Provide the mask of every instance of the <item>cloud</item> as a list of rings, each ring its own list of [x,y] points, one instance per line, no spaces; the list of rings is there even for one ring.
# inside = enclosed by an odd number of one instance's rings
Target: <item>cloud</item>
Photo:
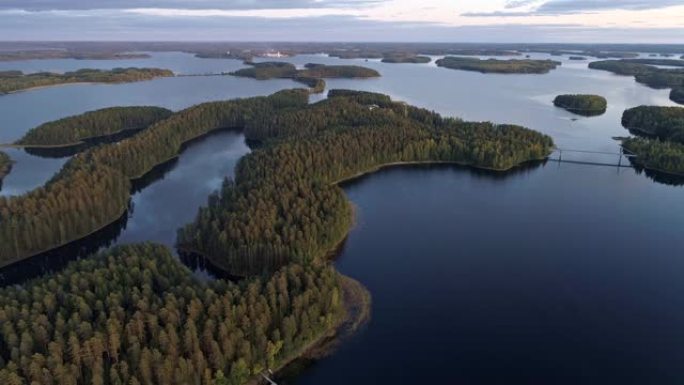
[[[545,1],[535,0],[509,0],[504,4],[505,11],[481,12],[471,12],[462,14],[462,16],[471,17],[504,17],[527,16],[540,16],[572,14],[612,10],[630,10],[635,11],[660,9],[675,6],[679,6],[683,4],[682,0],[549,0]]]
[[[182,9],[209,9],[232,10],[278,9],[317,8],[337,8],[360,7],[381,3],[385,0],[56,0],[1,0],[0,9],[18,9],[32,11],[71,10],[119,9],[136,8],[159,8]]]
[[[257,17],[206,16],[202,18],[181,16],[175,17],[158,17],[112,10],[82,11],[80,16],[76,17],[70,12],[29,12],[20,17],[0,11],[0,36],[13,40],[83,40],[83,31],[88,31],[88,40],[199,41],[329,41],[422,42],[532,42],[548,43],[568,41],[579,42],[677,43],[682,29],[637,29],[610,27],[599,29],[566,24],[540,25],[512,25],[446,26],[423,22],[399,22],[370,20],[351,16],[335,15],[273,19]]]

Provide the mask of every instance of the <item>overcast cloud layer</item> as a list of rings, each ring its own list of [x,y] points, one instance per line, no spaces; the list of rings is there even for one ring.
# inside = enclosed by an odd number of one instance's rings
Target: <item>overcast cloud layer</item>
[[[380,41],[526,42],[565,42],[684,43],[684,0],[385,0],[1,0],[0,6],[0,40],[215,40]]]

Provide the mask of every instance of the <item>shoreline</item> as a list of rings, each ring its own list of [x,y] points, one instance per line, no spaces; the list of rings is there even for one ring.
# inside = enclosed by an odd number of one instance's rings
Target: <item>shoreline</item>
[[[69,85],[112,85],[134,83],[153,80],[159,78],[176,77],[175,73],[173,76],[157,76],[147,79],[143,79],[130,81],[108,82],[86,82],[82,81],[70,82],[66,82],[51,84],[34,86],[15,90],[6,92],[0,92],[0,97],[2,96],[9,95],[46,88],[50,88]]]
[[[71,243],[79,241],[104,229],[109,226],[113,224],[127,214],[129,209],[127,204],[124,208],[116,218],[117,219],[112,220],[85,234],[55,246],[50,247],[26,256],[17,257],[9,260],[4,261],[0,261],[0,271],[4,268],[20,262],[60,248],[65,246]],[[129,200],[130,203],[130,197]]]
[[[374,173],[386,168],[416,165],[452,165],[466,167],[476,170],[481,170],[504,173],[529,163],[543,161],[548,158],[548,155],[539,159],[530,159],[505,169],[498,169],[483,167],[478,167],[467,163],[452,161],[402,161],[385,163],[344,178],[339,179],[330,183],[330,185],[339,185]],[[231,272],[229,267],[212,256],[186,245],[180,245],[176,244],[175,247],[180,251],[195,254],[207,260],[214,266],[220,269],[230,276],[245,278],[245,276]],[[356,223],[356,219],[355,209],[352,207],[350,223],[344,234],[317,258],[322,258],[331,259],[350,234]],[[352,203],[347,199],[348,202]]]
[[[342,294],[344,315],[338,319],[331,328],[323,332],[315,339],[300,349],[298,353],[280,363],[274,368],[269,368],[273,373],[273,378],[278,378],[288,371],[298,372],[302,365],[307,366],[312,362],[326,357],[333,353],[338,346],[351,336],[370,320],[372,301],[371,294],[359,281],[338,272]],[[253,385],[262,384],[265,380],[258,374],[244,385]]]

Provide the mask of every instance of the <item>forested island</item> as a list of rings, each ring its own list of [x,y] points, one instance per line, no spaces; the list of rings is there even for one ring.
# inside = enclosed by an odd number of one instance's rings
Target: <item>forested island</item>
[[[596,95],[576,94],[567,94],[565,95],[558,95],[553,102],[555,106],[579,115],[588,116],[597,116],[605,113],[607,108],[607,101],[604,97]]]
[[[622,119],[622,125],[642,138],[629,138],[623,140],[623,147],[634,154],[637,158],[631,158],[636,164],[650,170],[671,174],[684,175],[684,107],[666,107],[643,106],[625,110]]]
[[[656,137],[662,140],[678,142],[684,144],[684,107],[641,106],[625,110],[622,117],[622,126],[639,135],[645,135],[649,137]]]
[[[20,71],[6,71],[0,72],[0,95],[34,88],[74,83],[123,83],[150,80],[159,77],[169,77],[174,76],[173,72],[169,70],[154,68],[117,68],[110,70],[82,69],[77,71],[62,73],[64,74],[45,72],[28,74],[24,74]]]
[[[636,155],[636,158],[630,158],[635,164],[648,170],[655,171],[661,173],[684,176],[684,145],[678,142],[664,141],[657,139],[635,138],[627,138],[622,141],[622,146],[628,151]]]
[[[680,104],[684,104],[684,86],[680,86],[682,87],[677,87],[672,89],[670,95],[670,99],[675,102]]]
[[[3,178],[9,174],[11,170],[12,166],[12,162],[9,156],[5,153],[1,151],[0,152],[0,191],[2,188],[2,184]]]
[[[397,55],[387,55],[383,57],[382,62],[385,63],[405,63],[424,64],[429,63],[433,60],[430,57],[417,55],[395,54]]]
[[[638,60],[614,60],[600,61],[589,63],[589,68],[612,72],[616,74],[628,76],[634,76],[636,81],[656,89],[669,88],[675,89],[684,87],[684,68],[671,69],[659,68],[647,63],[661,62],[667,59],[642,59]],[[671,99],[676,102],[682,99]],[[675,93],[670,95],[679,96]],[[680,62],[678,59],[674,61]]]
[[[0,52],[0,61],[12,61],[35,60],[58,59],[94,60],[114,60],[137,59],[149,58],[150,54],[140,53],[118,52],[104,51],[94,52],[53,49],[48,50],[25,50]]]
[[[453,57],[449,56],[435,61],[438,66],[451,69],[489,73],[512,74],[545,74],[556,68],[562,63],[550,60],[534,60],[530,59],[520,60],[513,60],[483,59],[471,58]]]
[[[59,147],[80,145],[89,142],[99,143],[99,139],[105,139],[112,136],[117,136],[122,139],[135,133],[157,122],[167,118],[173,113],[169,110],[157,107],[112,107],[89,112],[79,115],[65,118],[43,124],[28,131],[26,135],[14,144],[27,147]]]
[[[587,60],[587,58],[583,56],[569,56],[569,60],[578,61],[583,61]]]
[[[289,265],[269,276],[245,280],[237,284],[222,280],[201,282],[164,247],[151,244],[144,244],[117,248],[90,258],[70,263],[64,270],[18,286],[0,288],[0,384],[48,384],[71,385],[89,384],[136,385],[148,384],[163,385],[240,385],[260,379],[259,374],[269,369],[277,370],[335,331],[336,327],[345,317],[345,287],[349,281],[328,265],[314,266]]]
[[[304,69],[297,69],[293,64],[282,62],[262,62],[258,63],[247,63],[252,66],[230,73],[230,75],[242,77],[248,77],[260,80],[265,80],[277,78],[290,79],[308,85],[313,93],[322,93],[325,89],[325,78],[346,78],[350,79],[359,78],[368,78],[379,77],[380,75],[377,71],[365,67],[341,65],[306,64]]]
[[[494,170],[507,170],[522,163],[547,157],[553,145],[552,138],[518,126],[468,122],[442,117],[436,113],[392,101],[385,95],[346,91],[337,91],[329,93],[329,99],[303,108],[290,109],[264,114],[246,124],[245,134],[248,139],[263,142],[263,146],[243,158],[236,169],[234,181],[226,181],[220,193],[210,197],[208,207],[201,209],[196,221],[179,232],[178,243],[181,249],[200,253],[232,275],[245,276],[276,270],[289,262],[310,263],[322,260],[347,234],[352,222],[352,207],[337,182],[380,168],[385,165],[421,162],[447,162]]]

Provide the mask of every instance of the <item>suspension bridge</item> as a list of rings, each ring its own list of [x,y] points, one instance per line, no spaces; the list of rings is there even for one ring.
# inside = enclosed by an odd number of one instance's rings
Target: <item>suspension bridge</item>
[[[589,165],[598,166],[604,166],[622,168],[634,168],[629,159],[637,156],[628,153],[621,147],[619,153],[611,152],[584,150],[576,149],[554,148],[554,150],[549,157],[548,160],[560,163],[568,163]],[[600,160],[588,159],[584,158],[580,159],[573,159],[572,153],[573,154],[596,155],[597,158],[604,158]]]

